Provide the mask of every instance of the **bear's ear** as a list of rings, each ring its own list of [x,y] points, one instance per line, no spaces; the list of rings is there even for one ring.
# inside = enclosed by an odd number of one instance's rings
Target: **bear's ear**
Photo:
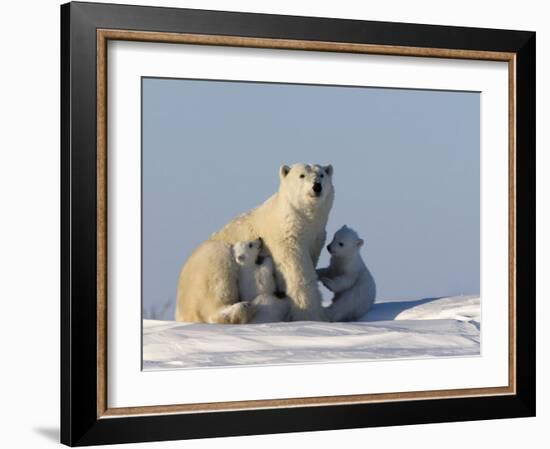
[[[285,178],[288,174],[289,173],[291,168],[290,167],[286,165],[282,165],[279,170],[279,175],[281,179]]]
[[[359,239],[357,243],[358,248],[359,247],[363,246],[364,242],[364,240],[363,239]]]
[[[325,173],[330,176],[332,176],[333,173],[333,169],[332,165],[329,165],[324,167]]]

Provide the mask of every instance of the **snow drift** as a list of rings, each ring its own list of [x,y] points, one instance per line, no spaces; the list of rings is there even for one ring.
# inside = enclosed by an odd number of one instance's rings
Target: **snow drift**
[[[143,369],[148,370],[248,365],[317,363],[374,360],[380,359],[473,356],[480,355],[480,298],[476,296],[460,296],[444,298],[431,298],[414,301],[384,302],[374,304],[368,314],[361,321],[350,323],[292,322],[264,324],[230,325],[201,324],[151,320],[143,320]]]

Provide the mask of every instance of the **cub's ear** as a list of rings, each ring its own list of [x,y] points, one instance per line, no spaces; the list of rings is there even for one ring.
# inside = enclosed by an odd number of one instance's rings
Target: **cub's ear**
[[[325,173],[330,176],[334,175],[333,174],[333,169],[332,165],[329,165],[324,167]]]
[[[364,240],[363,239],[359,239],[357,243],[358,248],[359,247],[363,246],[364,242]]]
[[[290,167],[286,165],[282,165],[279,170],[279,175],[281,179],[285,178],[288,174],[289,173],[291,168]]]

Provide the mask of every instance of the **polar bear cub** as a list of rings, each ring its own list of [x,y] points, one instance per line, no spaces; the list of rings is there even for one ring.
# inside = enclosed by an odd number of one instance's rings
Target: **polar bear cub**
[[[374,302],[376,294],[376,288],[374,279],[365,264],[360,254],[360,250],[364,242],[354,230],[345,225],[336,232],[333,239],[327,248],[331,256],[330,265],[326,268],[317,270],[320,281],[330,290],[334,293],[333,303],[326,310],[328,316],[331,321],[353,321],[362,318]]]
[[[290,304],[287,298],[277,298],[275,294],[276,290],[276,284],[274,274],[273,261],[271,257],[261,256],[262,244],[261,238],[249,241],[241,241],[234,244],[233,249],[234,256],[239,268],[238,281],[239,297],[241,301],[246,301],[252,304],[254,311],[254,318],[250,321],[253,323],[262,323],[282,321],[286,320],[290,308]]]
[[[248,241],[241,241],[234,244],[233,249],[235,259],[239,267],[238,283],[239,287],[239,296],[242,301],[251,301],[261,294],[274,294],[276,287],[273,271],[273,262],[271,257],[261,257],[260,253],[262,249],[263,240],[259,239]]]

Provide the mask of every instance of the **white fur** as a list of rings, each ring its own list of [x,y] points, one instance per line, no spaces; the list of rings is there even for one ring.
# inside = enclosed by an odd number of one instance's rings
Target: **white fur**
[[[243,301],[250,301],[253,307],[253,317],[249,322],[256,323],[263,323],[285,321],[287,318],[290,305],[288,298],[277,298],[275,295],[276,287],[273,270],[273,262],[271,257],[261,257],[260,252],[262,248],[262,243],[261,239],[255,239],[257,240],[238,242],[232,246],[235,260],[239,267],[239,271],[238,282],[240,299]]]
[[[232,245],[240,241],[254,240],[261,236],[266,251],[273,259],[275,279],[278,292],[284,292],[291,302],[290,319],[295,320],[326,320],[317,283],[315,267],[326,238],[325,228],[334,198],[331,166],[296,164],[290,167],[282,166],[279,170],[280,184],[277,192],[258,207],[235,218],[213,235],[193,252],[183,267],[178,281],[176,315],[177,321],[209,321],[204,312],[197,314],[198,310],[206,309],[217,315],[221,303],[233,304],[238,301],[238,270],[229,263],[212,260],[214,249],[211,245],[224,243]],[[320,194],[316,196],[313,188],[315,182],[323,186]]]
[[[242,301],[251,301],[261,294],[275,294],[276,288],[273,270],[273,262],[271,257],[260,257],[260,253],[262,244],[260,239],[249,241],[238,242],[233,245],[233,251],[236,263],[239,265],[238,286],[239,290],[239,296]]]
[[[331,321],[354,321],[365,315],[370,307],[374,302],[376,294],[376,286],[372,276],[361,257],[360,250],[363,242],[354,230],[345,226],[336,232],[332,241],[327,247],[331,255],[329,267],[317,270],[321,282],[330,290],[335,293],[332,305],[327,308],[327,315]]]
[[[231,245],[217,241],[207,241],[200,245],[192,254],[182,269],[178,283],[178,298],[181,291],[191,292],[196,291],[200,292],[202,296],[188,295],[184,298],[188,301],[183,309],[177,305],[176,318],[181,321],[227,324],[247,323],[251,320],[253,310],[248,302],[239,301],[237,277],[238,279],[238,267],[234,260]],[[216,279],[205,276],[196,276],[195,273],[203,273],[206,266],[213,272],[219,272],[227,274],[223,283]],[[186,285],[186,290],[182,289],[182,283]],[[201,257],[193,257],[198,253]],[[202,301],[201,298],[208,298]]]
[[[287,321],[290,308],[290,303],[288,298],[279,298],[271,294],[260,294],[251,302],[254,309],[254,315],[250,322],[253,323],[270,323],[274,322]]]

